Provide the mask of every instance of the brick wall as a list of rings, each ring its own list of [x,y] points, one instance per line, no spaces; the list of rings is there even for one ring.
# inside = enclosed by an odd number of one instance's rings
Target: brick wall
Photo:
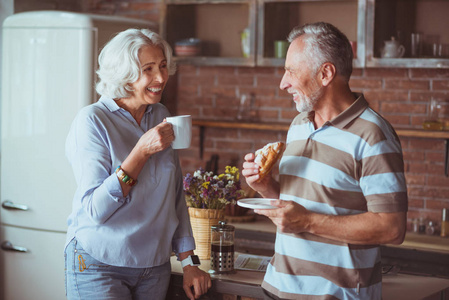
[[[290,96],[278,88],[284,68],[270,67],[200,67],[189,65],[180,65],[174,79],[176,83],[176,104],[170,106],[176,108],[172,112],[178,114],[190,114],[195,118],[217,120],[235,120],[241,96],[245,94],[255,94],[255,107],[259,121],[270,122],[279,122],[288,124],[297,113]],[[353,91],[363,92],[372,107],[380,113],[396,127],[421,128],[429,109],[431,97],[439,96],[449,98],[449,70],[429,69],[395,69],[387,68],[373,69],[355,69],[350,84]],[[449,208],[449,179],[444,174],[445,140],[401,137],[404,156],[409,198],[409,220],[420,217],[439,222],[441,218],[441,209],[445,207]],[[192,148],[180,151],[180,155],[184,173],[193,171],[199,167],[204,167],[213,154],[219,154],[219,172],[223,171],[226,164],[235,164],[241,169],[245,153],[254,151],[270,141],[285,140],[286,132],[259,131],[255,130],[205,128],[204,159],[199,158],[199,128],[194,128]]]

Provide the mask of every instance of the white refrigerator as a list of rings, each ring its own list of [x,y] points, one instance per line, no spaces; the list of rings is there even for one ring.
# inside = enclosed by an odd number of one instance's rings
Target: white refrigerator
[[[65,140],[71,123],[80,108],[98,99],[94,89],[96,62],[100,49],[115,33],[130,28],[145,28],[156,29],[156,23],[123,18],[56,11],[36,11],[16,14],[5,19],[3,26],[1,118],[1,151],[0,282],[0,300],[38,300],[65,299],[63,246],[65,241],[66,220],[71,210],[71,205],[76,186],[73,174],[64,152]]]

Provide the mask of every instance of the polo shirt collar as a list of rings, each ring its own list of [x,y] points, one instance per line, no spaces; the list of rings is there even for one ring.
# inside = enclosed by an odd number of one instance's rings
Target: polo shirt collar
[[[365,109],[369,107],[368,103],[364,97],[363,94],[359,93],[353,93],[356,97],[356,101],[349,107],[348,108],[333,119],[329,121],[330,124],[335,127],[340,129],[344,129],[347,125],[362,114]]]

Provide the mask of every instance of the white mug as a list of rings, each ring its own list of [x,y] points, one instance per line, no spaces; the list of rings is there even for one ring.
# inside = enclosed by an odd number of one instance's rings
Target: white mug
[[[173,129],[175,137],[174,141],[172,143],[172,149],[185,149],[190,147],[192,134],[192,119],[190,115],[184,115],[180,116],[166,117],[167,122],[172,124]]]

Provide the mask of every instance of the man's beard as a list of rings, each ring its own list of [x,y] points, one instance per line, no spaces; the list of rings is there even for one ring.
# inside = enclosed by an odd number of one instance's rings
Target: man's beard
[[[309,112],[313,111],[316,104],[324,94],[324,89],[323,87],[319,87],[317,83],[317,89],[309,96],[301,94],[302,95],[298,95],[299,100],[296,104],[296,108],[298,112]]]

